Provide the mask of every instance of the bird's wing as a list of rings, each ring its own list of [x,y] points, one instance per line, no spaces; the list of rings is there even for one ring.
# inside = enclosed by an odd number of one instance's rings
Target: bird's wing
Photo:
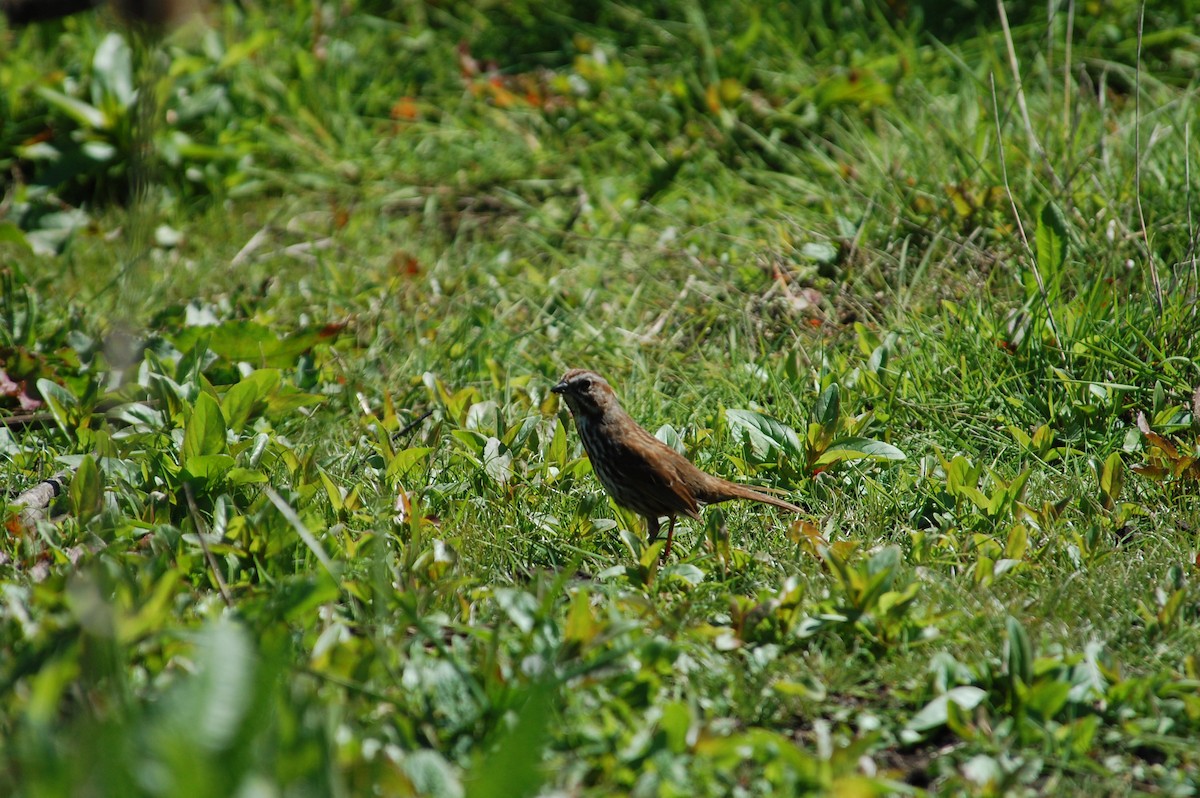
[[[626,435],[622,442],[626,450],[623,468],[627,473],[632,485],[645,488],[637,491],[645,496],[655,495],[660,498],[663,513],[675,513],[699,519],[699,503],[684,477],[680,462],[685,466],[691,466],[683,456],[639,427],[638,434]]]

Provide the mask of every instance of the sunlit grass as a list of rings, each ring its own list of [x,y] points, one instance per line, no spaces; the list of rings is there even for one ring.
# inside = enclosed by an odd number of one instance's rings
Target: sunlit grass
[[[0,394],[0,470],[14,495],[61,470],[70,483],[43,523],[10,520],[0,557],[0,785],[16,795],[309,793],[339,795],[732,794],[857,791],[1185,793],[1197,787],[1197,555],[1195,250],[1190,9],[1148,15],[1141,72],[1135,71],[1136,13],[1115,8],[1074,22],[1072,68],[1064,74],[1065,14],[1010,19],[1032,130],[1026,130],[999,25],[989,15],[855,3],[794,13],[753,4],[578,8],[360,3],[214,8],[207,32],[178,35],[147,50],[162,115],[152,133],[155,181],[138,205],[118,204],[132,154],[120,149],[61,183],[45,151],[23,149],[42,130],[69,160],[114,137],[46,102],[37,85],[95,103],[96,50],[115,23],[105,16],[1,35],[0,77],[11,113],[0,125],[0,163],[15,170],[0,210],[0,367],[16,386]],[[642,521],[608,502],[550,385],[569,366],[603,372],[631,414],[715,474],[783,489],[807,511],[799,520],[763,506],[728,504],[681,524],[669,563],[644,544]]]

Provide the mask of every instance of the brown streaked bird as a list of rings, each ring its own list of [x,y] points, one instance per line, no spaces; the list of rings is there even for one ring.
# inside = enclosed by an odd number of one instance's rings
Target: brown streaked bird
[[[670,554],[676,517],[681,515],[699,520],[699,506],[735,499],[750,499],[797,513],[803,512],[800,507],[741,485],[701,471],[683,456],[645,430],[622,409],[614,391],[607,381],[597,373],[582,369],[571,369],[550,389],[564,398],[571,412],[596,476],[615,502],[646,517],[650,542],[657,538],[662,516],[670,520],[663,558]]]

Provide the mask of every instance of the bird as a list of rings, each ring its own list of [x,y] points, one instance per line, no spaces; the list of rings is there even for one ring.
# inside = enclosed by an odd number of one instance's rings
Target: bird
[[[682,516],[700,520],[699,506],[735,499],[753,500],[796,513],[804,512],[796,505],[700,470],[685,457],[640,426],[621,406],[614,390],[604,378],[594,371],[576,368],[566,372],[550,390],[565,399],[597,478],[616,503],[641,515],[647,520],[649,542],[657,540],[662,516],[670,519],[663,559],[670,555],[676,518]]]

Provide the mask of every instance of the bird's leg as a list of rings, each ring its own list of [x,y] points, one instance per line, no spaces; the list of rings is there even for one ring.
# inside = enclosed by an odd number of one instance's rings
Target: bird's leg
[[[648,536],[648,541],[651,545],[656,541],[660,528],[659,517],[647,515],[645,517],[647,522]]]
[[[669,556],[671,551],[675,521],[675,516],[672,514],[669,518],[669,528],[666,543],[663,554],[663,559],[666,560]]]

